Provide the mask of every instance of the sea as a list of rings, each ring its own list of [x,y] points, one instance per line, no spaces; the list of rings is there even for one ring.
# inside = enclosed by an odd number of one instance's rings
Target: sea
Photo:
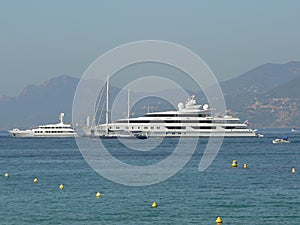
[[[199,162],[207,145],[207,139],[200,139],[189,161],[171,176],[161,181],[151,184],[130,185],[130,181],[126,184],[108,178],[92,168],[86,157],[82,155],[75,138],[14,138],[4,131],[0,135],[0,224],[81,224],[85,225],[94,224],[157,224],[161,225],[166,224],[215,224],[218,216],[222,218],[224,225],[273,224],[271,225],[300,224],[300,132],[292,132],[288,129],[262,129],[257,132],[264,134],[264,138],[228,138],[224,139],[218,154],[206,170],[199,172]],[[150,138],[145,140],[139,140],[139,147],[148,151],[129,150],[128,146],[117,140],[101,140],[113,157],[125,163],[143,167],[151,164],[159,166],[159,162],[170,156],[178,144],[178,139],[164,139],[156,149],[147,149],[154,140]],[[272,139],[288,136],[290,143],[273,144]],[[184,149],[194,148],[187,137],[184,143]],[[238,164],[237,168],[232,167],[232,160],[237,160]],[[118,168],[107,168],[111,173],[118,172]],[[97,192],[101,192],[101,198],[96,197]],[[59,188],[60,184],[64,184],[64,190]],[[153,202],[157,203],[157,208],[152,207]],[[135,179],[145,181],[142,176]],[[123,180],[127,181],[125,173]],[[33,182],[36,177],[39,182]],[[172,170],[172,166],[166,169]],[[149,170],[150,176],[153,171]],[[157,172],[152,175],[157,176]]]

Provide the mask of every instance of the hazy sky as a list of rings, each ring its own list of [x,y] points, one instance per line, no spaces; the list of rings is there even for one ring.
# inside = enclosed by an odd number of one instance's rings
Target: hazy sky
[[[203,58],[220,80],[236,76],[254,67],[268,62],[277,63],[284,63],[294,60],[300,60],[300,1],[253,0],[249,1],[216,1],[212,0],[204,1],[197,0],[193,1],[164,1],[160,0],[142,1],[72,1],[54,0],[48,1],[32,0],[20,1],[12,0],[7,1],[2,0],[0,10],[0,94],[12,96],[18,95],[22,88],[29,84],[38,84],[50,78],[65,74],[75,77],[80,77],[86,69],[96,58],[112,48],[125,43],[139,40],[152,39],[169,41],[174,42],[189,48]]]

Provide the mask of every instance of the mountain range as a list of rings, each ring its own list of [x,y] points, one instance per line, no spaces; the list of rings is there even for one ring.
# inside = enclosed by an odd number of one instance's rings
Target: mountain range
[[[237,116],[248,119],[256,127],[300,127],[300,116],[299,112],[300,108],[300,62],[293,61],[285,64],[271,64],[269,63],[255,68],[235,78],[226,81],[221,84],[224,94],[226,100],[226,104],[229,111],[235,112]]]
[[[300,116],[299,112],[300,108],[300,62],[293,61],[285,64],[273,64],[269,63],[257,67],[232,79],[227,80],[220,83],[224,94],[228,113],[234,116],[238,116],[242,121],[248,119],[253,127],[259,128],[268,127],[300,127]],[[65,112],[66,117],[66,121],[71,121],[72,108],[73,98],[79,79],[64,75],[46,81],[39,85],[29,85],[23,89],[21,93],[16,97],[0,96],[0,130],[5,130],[15,128],[29,128],[41,124],[58,122],[58,116],[60,112]],[[161,100],[153,98],[146,103],[135,106],[133,111],[143,113],[147,108],[145,104],[156,106],[151,109],[155,111],[162,110],[166,110],[170,105],[163,104]],[[176,98],[176,93],[169,89],[165,94]],[[112,92],[117,93],[119,88],[112,87]],[[179,99],[180,102],[185,99]]]

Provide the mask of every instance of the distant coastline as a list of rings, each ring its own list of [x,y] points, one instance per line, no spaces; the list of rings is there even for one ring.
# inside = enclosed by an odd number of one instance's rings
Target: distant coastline
[[[293,61],[285,64],[267,64],[261,65],[241,75],[226,81],[220,82],[225,97],[227,110],[229,115],[233,115],[245,120],[249,120],[251,127],[256,128],[287,128],[300,127],[300,62]],[[63,111],[69,116],[65,120],[71,122],[73,98],[79,79],[64,75],[46,81],[40,85],[27,85],[19,95],[14,97],[0,96],[0,130],[6,130],[18,127],[22,129],[53,121],[57,118],[54,116]],[[143,114],[148,108],[144,106],[150,103],[148,98],[147,102],[140,102],[140,105],[135,106],[135,114],[139,113]],[[206,101],[201,91],[197,92],[189,91],[193,94],[202,102]],[[170,96],[177,94],[172,90],[168,90],[163,93]],[[161,105],[153,109],[154,111],[167,110]],[[111,87],[113,93],[118,93],[119,88]],[[153,99],[152,106],[158,105],[155,99]]]

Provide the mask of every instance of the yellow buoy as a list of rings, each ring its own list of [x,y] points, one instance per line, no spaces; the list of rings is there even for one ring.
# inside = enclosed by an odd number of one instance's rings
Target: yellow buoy
[[[9,177],[9,174],[7,173],[6,172],[4,176],[6,177]]]
[[[216,223],[222,223],[223,222],[221,217],[219,215],[216,220]]]
[[[152,203],[152,208],[155,208],[159,205],[155,202]]]
[[[296,171],[295,167],[292,168],[292,173],[295,173]]]
[[[38,183],[38,179],[36,178],[32,181],[34,181],[34,183]]]
[[[97,192],[96,195],[97,198],[100,198],[101,197],[101,193],[99,192]]]
[[[237,167],[238,165],[238,161],[237,160],[233,160],[232,163],[232,167]]]
[[[245,163],[243,166],[244,170],[245,169],[247,168],[247,164]]]
[[[64,189],[64,185],[62,183],[59,187],[60,190],[63,190]]]

